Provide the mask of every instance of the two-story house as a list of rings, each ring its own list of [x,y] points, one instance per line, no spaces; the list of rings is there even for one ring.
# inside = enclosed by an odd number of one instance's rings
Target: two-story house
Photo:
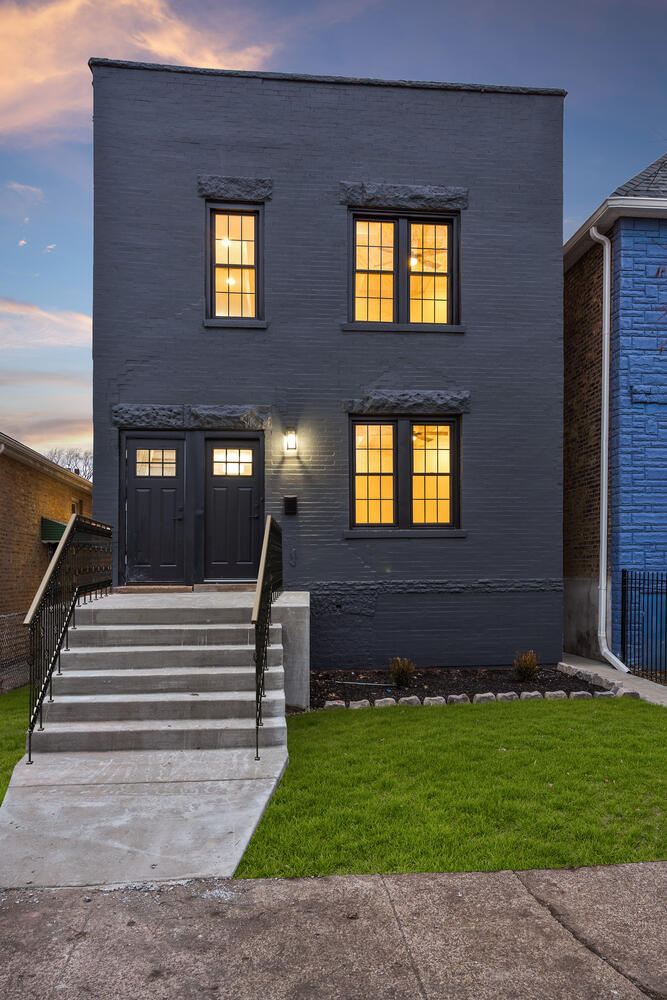
[[[516,649],[534,648],[546,664],[561,657],[562,546],[562,91],[193,69],[93,59],[95,153],[94,361],[95,516],[115,526],[117,583],[198,585],[256,579],[264,516],[272,513],[283,526],[286,586],[311,592],[311,662],[316,666],[383,665],[391,655],[408,655],[422,665],[509,664]]]

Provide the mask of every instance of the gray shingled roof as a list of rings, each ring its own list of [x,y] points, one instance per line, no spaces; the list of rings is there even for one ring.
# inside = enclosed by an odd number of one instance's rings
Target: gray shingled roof
[[[612,192],[611,197],[642,197],[667,198],[667,152],[642,171]]]

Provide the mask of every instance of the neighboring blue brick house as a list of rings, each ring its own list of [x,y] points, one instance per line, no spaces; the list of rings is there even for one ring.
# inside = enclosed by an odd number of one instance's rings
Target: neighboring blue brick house
[[[598,552],[600,357],[602,302],[602,247],[589,236],[591,224],[611,240],[610,498],[610,528],[608,552],[611,590],[608,635],[613,653],[621,656],[621,570],[667,571],[667,153],[613,193],[565,246],[565,521],[564,526],[565,578],[565,650],[591,656],[597,653],[596,633]]]

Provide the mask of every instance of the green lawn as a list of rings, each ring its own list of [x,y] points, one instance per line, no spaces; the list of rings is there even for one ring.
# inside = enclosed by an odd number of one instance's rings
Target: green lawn
[[[667,767],[667,711],[632,699],[532,702],[439,708],[411,708],[321,711],[287,719],[290,764],[237,871],[237,878],[338,874],[518,869],[602,864],[653,860],[667,856],[664,814]]]
[[[0,695],[0,804],[3,800],[15,763],[25,754],[25,745],[28,709],[28,685]]]

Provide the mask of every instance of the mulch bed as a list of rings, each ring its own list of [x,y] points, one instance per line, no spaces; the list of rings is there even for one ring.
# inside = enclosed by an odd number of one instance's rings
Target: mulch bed
[[[325,671],[311,670],[310,699],[311,709],[323,708],[326,700],[342,700],[347,703],[351,700],[368,699],[372,704],[376,698],[417,695],[422,701],[425,696],[443,696],[466,693],[472,699],[476,693],[513,691],[520,695],[522,691],[539,691],[543,696],[546,691],[561,690],[566,692],[587,690],[592,693],[601,689],[580,679],[568,676],[552,668],[542,667],[535,679],[529,682],[520,682],[515,679],[512,668],[432,668],[416,669],[410,686],[399,688],[393,685],[388,670],[365,670],[361,671],[343,670]]]

